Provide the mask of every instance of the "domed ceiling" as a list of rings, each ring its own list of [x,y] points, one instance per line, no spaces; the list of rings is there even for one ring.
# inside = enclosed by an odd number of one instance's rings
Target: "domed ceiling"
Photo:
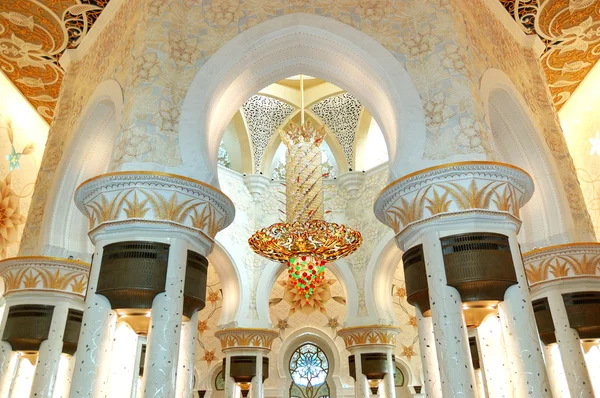
[[[64,72],[58,61],[66,49],[78,47],[110,0],[2,0],[0,4],[0,67],[46,121],[51,122]],[[562,106],[600,57],[600,0],[499,0],[527,34],[538,34],[546,45],[542,60],[551,93],[558,110]],[[214,0],[221,2],[238,2],[241,0]]]

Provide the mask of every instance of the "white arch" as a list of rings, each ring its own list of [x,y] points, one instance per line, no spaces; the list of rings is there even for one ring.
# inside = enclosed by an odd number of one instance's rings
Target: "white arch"
[[[89,260],[93,247],[87,235],[88,229],[88,220],[75,206],[73,198],[76,187],[87,179],[108,172],[114,145],[121,122],[123,107],[123,97],[121,87],[116,80],[107,80],[98,85],[83,109],[71,140],[65,147],[64,154],[58,166],[55,181],[52,186],[44,211],[45,216],[42,223],[38,251],[44,255],[68,258],[70,256],[84,260]]]
[[[369,262],[367,265],[366,278],[364,286],[365,298],[365,304],[370,315],[368,322],[372,324],[396,324],[395,314],[393,306],[391,290],[394,278],[395,271],[402,259],[402,252],[398,247],[394,238],[396,234],[391,230],[389,230],[372,252]]]
[[[216,154],[222,133],[236,111],[251,96],[269,84],[295,74],[303,73],[322,78],[348,91],[372,111],[386,138],[392,169],[390,179],[424,167],[423,155],[426,136],[424,116],[419,95],[408,74],[392,54],[371,37],[341,22],[321,16],[296,13],[278,17],[262,23],[238,35],[218,50],[197,73],[183,102],[179,126],[179,135],[183,164],[176,172],[210,183],[217,183],[216,168]],[[139,168],[140,164],[128,164],[126,168]],[[144,165],[145,168],[158,166]]]
[[[225,327],[235,327],[234,322],[240,311],[239,302],[246,302],[248,298],[244,296],[240,283],[243,279],[239,272],[238,267],[235,266],[234,261],[228,251],[224,248],[222,244],[217,241],[214,242],[213,249],[207,258],[214,268],[219,278],[220,284],[222,291],[222,305],[220,318],[218,324]]]
[[[481,81],[481,95],[484,100],[486,114],[492,133],[495,148],[502,161],[518,166],[528,171],[534,179],[536,191],[528,204],[520,211],[523,224],[520,236],[524,250],[569,242],[576,236],[569,206],[556,165],[539,129],[535,124],[532,114],[525,101],[508,76],[502,71],[495,69],[488,69],[484,74]]]
[[[327,379],[330,390],[330,396],[339,396],[335,393],[344,391],[341,379],[342,361],[339,350],[334,341],[325,332],[313,327],[305,327],[296,330],[285,339],[277,353],[276,359],[278,374],[280,381],[285,379],[282,388],[283,397],[289,397],[289,387],[292,381],[288,366],[293,353],[301,344],[310,343],[317,345],[325,354],[329,362],[329,373]]]

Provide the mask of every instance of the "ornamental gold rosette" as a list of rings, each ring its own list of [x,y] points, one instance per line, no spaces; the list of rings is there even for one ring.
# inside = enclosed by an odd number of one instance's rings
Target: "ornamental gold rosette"
[[[79,261],[60,258],[36,256],[34,257],[17,257],[0,261],[0,276],[4,280],[5,290],[5,294],[10,294],[19,292],[44,291],[50,291],[63,293],[77,296],[83,299],[86,291],[90,266],[86,263]]]
[[[307,300],[322,282],[326,263],[342,258],[356,251],[363,241],[359,232],[343,225],[323,221],[323,192],[322,188],[323,170],[321,164],[321,151],[319,147],[325,135],[324,129],[316,131],[308,121],[301,126],[292,123],[289,131],[279,133],[288,150],[286,157],[286,214],[287,222],[274,224],[258,231],[248,240],[249,244],[256,253],[274,261],[287,262],[289,281]]]

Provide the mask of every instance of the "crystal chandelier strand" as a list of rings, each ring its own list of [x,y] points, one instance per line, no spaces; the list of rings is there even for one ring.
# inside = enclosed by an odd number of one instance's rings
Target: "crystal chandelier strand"
[[[300,143],[288,148],[286,164],[286,214],[288,222],[304,222],[314,219],[323,219],[323,206],[322,175],[321,155],[320,148],[311,143]]]

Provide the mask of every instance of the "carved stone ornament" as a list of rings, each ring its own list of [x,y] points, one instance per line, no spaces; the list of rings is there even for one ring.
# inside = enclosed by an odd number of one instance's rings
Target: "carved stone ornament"
[[[378,219],[399,234],[409,227],[423,221],[463,212],[501,213],[510,215],[518,219],[521,207],[531,198],[534,190],[533,180],[524,170],[508,164],[484,161],[475,161],[446,164],[418,171],[396,180],[383,189],[375,202],[374,211]]]
[[[589,242],[585,243],[576,243],[559,245],[533,250],[523,254],[523,261],[528,281],[530,285],[534,285],[559,279],[583,277],[600,277],[600,243],[594,242]]]
[[[400,332],[400,328],[395,326],[379,325],[369,325],[365,326],[351,327],[339,330],[338,335],[343,339],[347,349],[358,346],[384,345],[389,346],[396,346],[396,337]]]
[[[105,174],[86,181],[79,186],[75,193],[75,201],[78,207],[89,219],[91,233],[105,225],[130,222],[163,223],[199,232],[212,240],[217,232],[225,228],[233,221],[235,210],[233,203],[223,192],[205,183],[181,176],[156,172],[132,171]]]
[[[221,343],[221,347],[223,351],[230,349],[241,348],[249,348],[271,350],[272,344],[275,338],[279,337],[279,332],[269,329],[237,328],[218,330],[214,333],[215,337],[219,339]]]
[[[0,261],[0,276],[3,278],[5,287],[5,294],[26,291],[57,291],[63,293],[71,294],[80,297],[84,297],[87,288],[89,269],[89,264],[80,261],[58,258],[37,256],[35,257],[17,257]]]

